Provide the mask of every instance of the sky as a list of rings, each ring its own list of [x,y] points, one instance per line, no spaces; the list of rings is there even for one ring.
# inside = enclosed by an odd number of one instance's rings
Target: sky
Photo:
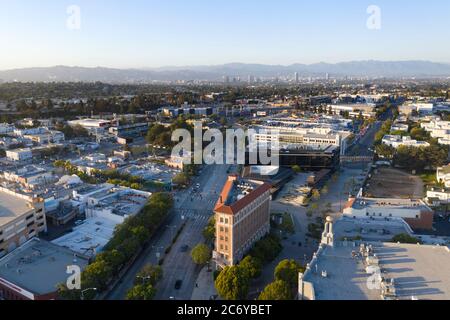
[[[450,21],[450,0],[308,0],[75,0],[0,0],[0,70],[27,67],[40,67],[62,65],[94,67],[98,66],[120,68],[149,68],[167,66],[210,65],[237,62],[287,65],[297,63],[337,62],[359,60],[425,60],[450,63],[450,43],[449,39]],[[380,15],[367,11],[370,5],[378,6]],[[72,5],[79,9],[79,16],[76,10],[70,10]]]

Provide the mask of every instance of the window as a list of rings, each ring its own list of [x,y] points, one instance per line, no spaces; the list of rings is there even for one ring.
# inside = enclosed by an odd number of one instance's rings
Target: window
[[[28,228],[34,225],[34,221],[32,222],[31,222],[27,224],[27,228]]]
[[[31,214],[27,216],[26,219],[27,220],[29,220],[33,218],[34,216],[34,214]]]

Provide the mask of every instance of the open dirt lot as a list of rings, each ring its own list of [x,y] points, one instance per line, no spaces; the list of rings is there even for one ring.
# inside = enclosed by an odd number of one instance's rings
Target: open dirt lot
[[[381,198],[423,198],[424,194],[424,184],[420,177],[414,176],[403,171],[390,168],[380,168],[377,173],[374,172],[372,177],[369,181],[369,186],[366,191],[366,194],[372,197]]]

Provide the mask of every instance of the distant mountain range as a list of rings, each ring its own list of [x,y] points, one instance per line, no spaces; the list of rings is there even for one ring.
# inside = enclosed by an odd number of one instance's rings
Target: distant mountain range
[[[309,77],[324,76],[327,72],[330,76],[379,77],[419,77],[450,77],[450,64],[438,63],[426,61],[371,61],[359,61],[345,62],[333,64],[325,63],[309,64],[295,64],[287,66],[279,65],[248,64],[238,63],[210,66],[167,67],[148,69],[117,69],[100,67],[94,68],[59,66],[39,68],[29,68],[0,71],[0,80],[7,82],[17,81],[24,82],[75,82],[79,81],[88,82],[99,81],[109,83],[129,83],[159,81],[194,80],[206,80],[215,81],[222,80],[224,76],[239,77],[245,81],[249,75],[262,78],[293,76],[296,71],[300,77]]]

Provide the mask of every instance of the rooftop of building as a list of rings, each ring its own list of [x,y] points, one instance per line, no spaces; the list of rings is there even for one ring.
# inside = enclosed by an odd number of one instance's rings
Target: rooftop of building
[[[238,176],[229,176],[225,184],[215,207],[214,211],[229,214],[235,214],[251,203],[253,201],[264,193],[270,190],[271,186],[269,183],[239,178]]]
[[[8,173],[13,173],[21,177],[25,178],[40,174],[45,173],[50,171],[50,168],[47,168],[35,165],[26,165],[19,168],[15,168]]]
[[[82,269],[88,265],[88,259],[80,255],[77,255],[72,251],[54,244],[34,238],[1,259],[0,260],[0,278],[9,282],[34,294],[41,295],[56,292],[56,286],[60,283],[65,283],[68,276],[66,272],[67,266],[72,265],[78,265]]]
[[[400,219],[393,218],[385,219],[359,218],[361,219],[342,217],[333,224],[334,247],[323,245],[305,276],[305,281],[313,283],[316,300],[378,300],[382,299],[381,287],[375,287],[371,289],[367,282],[370,275],[366,272],[367,262],[359,253],[361,244],[370,245],[373,249],[372,256],[378,258],[378,263],[374,263],[381,269],[381,277],[390,283],[392,278],[395,288],[395,299],[408,300],[413,298],[421,300],[446,300],[450,299],[450,269],[443,267],[450,264],[450,249],[445,246],[445,242],[431,237],[412,235],[423,240],[427,245],[391,243],[392,237],[398,234],[411,234],[410,228]],[[326,271],[326,278],[321,274]]]
[[[30,202],[24,199],[4,192],[0,190],[0,226],[4,225],[9,223],[15,219],[31,211],[32,209]]]
[[[378,290],[370,290],[366,284],[370,276],[365,271],[365,267],[362,261],[352,257],[352,251],[358,249],[350,245],[344,246],[326,247],[317,260],[317,263],[313,266],[311,271],[305,279],[307,281],[312,283],[314,287],[315,299],[318,300],[380,300],[381,298]],[[327,276],[323,277],[321,272],[326,272]]]
[[[397,297],[399,299],[410,299],[414,297],[420,300],[450,300],[450,268],[446,267],[450,265],[450,252],[448,247],[440,246],[417,245],[390,243],[384,243],[379,245],[374,245],[374,249],[375,253],[380,260],[380,264],[383,273],[387,278],[394,279]]]
[[[115,188],[108,190],[104,190],[94,194],[91,197],[100,201],[96,207],[98,208],[109,209],[115,214],[121,216],[128,216],[132,215],[137,214],[146,203],[151,194],[144,192],[122,187],[123,188]]]
[[[346,239],[348,240],[357,238],[361,238],[365,241],[390,241],[395,235],[402,234],[406,234],[410,232],[408,225],[400,218],[379,218],[375,217],[367,218],[351,218],[345,216],[335,222],[333,227],[335,236],[335,240],[342,241]]]
[[[380,207],[387,208],[394,207],[398,209],[399,208],[409,209],[413,208],[425,210],[431,210],[422,200],[418,199],[397,199],[391,198],[393,199],[385,198],[357,198],[352,204],[353,209],[373,208]]]
[[[83,224],[74,228],[72,232],[65,235],[51,242],[57,245],[87,256],[93,256],[102,251],[103,247],[107,244],[112,237],[115,229],[119,222],[103,218],[94,217],[86,219]]]
[[[369,244],[373,247],[374,254],[378,258],[382,279],[392,279],[395,287],[395,299],[404,300],[418,299],[423,300],[450,300],[450,269],[443,267],[450,264],[450,252],[448,247],[441,246],[419,245],[374,242]],[[368,286],[369,275],[366,271],[366,266],[360,257],[353,257],[351,254],[359,250],[357,244],[352,242],[339,242],[333,247],[326,247],[317,260],[317,268],[315,264],[305,280],[314,284],[315,296],[317,300],[378,300],[382,298],[381,288]],[[321,276],[323,271],[327,273],[326,277]]]

